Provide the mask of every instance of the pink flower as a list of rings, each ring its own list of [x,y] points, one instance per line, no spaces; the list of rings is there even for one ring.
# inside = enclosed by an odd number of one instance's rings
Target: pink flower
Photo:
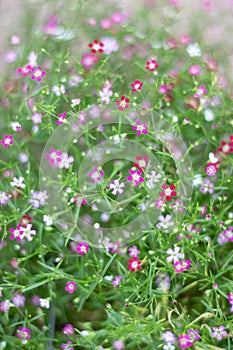
[[[191,261],[189,260],[185,260],[181,261],[177,261],[172,265],[175,267],[175,271],[176,273],[180,273],[185,271],[189,269],[191,265]]]
[[[121,278],[123,277],[119,276],[115,276],[113,281],[112,282],[113,287],[115,288],[119,286],[121,281]]]
[[[8,311],[10,308],[10,302],[9,300],[5,300],[5,301],[0,302],[0,311],[4,312],[4,313]]]
[[[67,113],[66,112],[59,114],[58,119],[57,121],[56,119],[56,124],[61,125],[63,124],[63,121],[66,117]]]
[[[189,74],[195,76],[197,76],[201,74],[201,71],[200,66],[196,65],[191,66],[188,70]]]
[[[147,127],[147,123],[143,123],[139,120],[137,120],[136,123],[137,125],[132,127],[132,130],[137,130],[137,136],[141,136],[141,134],[147,134],[148,132]]]
[[[77,248],[76,246],[76,250],[80,255],[84,255],[88,252],[89,246],[88,248],[88,243],[84,242],[79,242]]]
[[[144,83],[139,80],[135,80],[135,82],[131,84],[132,90],[132,92],[140,91],[142,87],[143,84]]]
[[[111,28],[113,23],[112,23],[111,19],[105,18],[101,20],[100,23],[101,27],[104,29],[109,29]]]
[[[220,341],[221,340],[222,340],[223,337],[226,336],[227,332],[225,331],[225,327],[221,325],[222,326],[217,327],[213,327],[212,330],[212,334],[210,335],[214,338],[218,338],[216,339]]]
[[[33,80],[37,80],[39,83],[42,79],[41,77],[46,75],[47,74],[43,71],[42,71],[40,66],[36,67],[38,68],[33,68],[32,67],[31,72],[35,73],[31,76],[32,81]]]
[[[73,342],[69,341],[65,344],[63,343],[61,346],[62,349],[67,350],[75,350],[73,349],[75,348],[71,347],[72,343]]]
[[[21,42],[21,38],[19,36],[15,35],[14,34],[11,38],[11,43],[12,45],[16,45],[20,43]]]
[[[164,191],[165,192],[160,192],[160,195],[162,198],[165,197],[166,201],[170,201],[172,196],[176,196],[177,193],[174,191],[176,187],[173,184],[169,186],[167,184],[163,184],[162,187],[162,188]]]
[[[160,87],[159,85],[158,91],[159,89],[159,93],[163,94],[167,94],[168,90],[168,87],[165,85],[161,85]]]
[[[11,135],[4,135],[4,138],[1,140],[0,141],[4,148],[7,148],[8,146],[13,144],[13,140],[12,142],[13,136]]]
[[[74,328],[72,324],[67,324],[62,328],[62,332],[67,335],[71,335],[75,334],[75,332]]]
[[[191,336],[192,335],[186,334],[181,334],[178,338],[178,344],[181,349],[185,349],[191,347],[193,344],[193,340]]]
[[[117,12],[114,12],[111,16],[110,18],[112,22],[116,24],[120,24],[125,20],[125,16],[121,13]]]
[[[132,246],[134,247],[130,247],[129,250],[129,256],[132,257],[138,257],[136,256],[140,254],[140,250],[138,250],[136,246]]]
[[[26,77],[27,75],[31,73],[31,69],[32,69],[31,65],[28,65],[24,67],[19,67],[17,70],[17,72],[21,74],[23,76],[21,77]]]
[[[124,97],[126,96],[121,96],[120,100],[117,100],[116,103],[118,106],[118,110],[125,111],[123,110],[129,108],[129,102],[130,102],[129,98]]]
[[[137,258],[139,257],[134,257],[133,259],[129,259],[128,262],[128,269],[132,271],[133,272],[135,272],[142,269],[141,268],[142,261]]]
[[[70,281],[66,283],[65,290],[69,293],[71,294],[74,293],[77,288],[77,286],[75,282],[71,281]]]
[[[83,198],[78,194],[74,197],[74,203],[76,203],[76,205],[80,207],[86,204],[87,202],[87,200]]]
[[[104,51],[104,45],[103,43],[98,41],[99,40],[94,40],[93,43],[89,43],[89,45],[88,45],[91,49],[91,53],[94,53],[98,52],[99,53],[103,53]]]
[[[42,122],[42,114],[34,113],[31,118],[34,124],[38,124]]]
[[[46,154],[45,157],[47,159],[49,159],[50,164],[52,164],[55,169],[57,167],[57,163],[58,163],[62,161],[62,152],[60,150],[56,150],[53,148],[51,148],[50,151],[50,153]]]
[[[142,176],[141,178],[142,170],[140,169],[133,168],[129,170],[130,175],[127,177],[127,181],[133,181],[134,186],[138,186],[140,182],[141,183],[144,182],[144,178]]]
[[[31,332],[29,328],[22,327],[18,327],[17,331],[16,332],[15,336],[23,340],[20,342],[23,344],[26,344],[29,339],[31,338],[30,333]]]
[[[0,191],[0,205],[4,205],[5,206],[10,199],[11,197],[11,195],[7,195],[6,192],[2,191]]]
[[[81,59],[81,63],[84,67],[84,69],[88,70],[92,68],[98,61],[99,59],[97,55],[89,53],[87,53],[83,55]]]
[[[21,225],[17,225],[16,229],[12,228],[9,229],[10,234],[11,232],[10,239],[10,240],[14,240],[16,237],[16,239],[19,243],[24,237],[21,231],[21,227],[22,227]]]
[[[201,85],[198,89],[197,87],[197,91],[194,95],[194,97],[199,97],[207,93],[207,91],[204,85]]]
[[[13,304],[17,307],[23,307],[25,304],[25,297],[23,295],[17,294],[14,296],[13,296],[12,300]]]
[[[156,68],[160,67],[159,66],[156,61],[157,60],[150,60],[146,62],[146,69],[152,71],[150,72],[154,72]]]
[[[182,35],[181,36],[181,42],[185,45],[189,45],[191,42],[191,40],[189,36],[185,34],[184,34]]]
[[[104,177],[104,172],[101,167],[94,167],[93,171],[88,174],[89,175],[87,176],[92,178],[92,182],[95,183],[100,183],[101,179],[101,177]]]

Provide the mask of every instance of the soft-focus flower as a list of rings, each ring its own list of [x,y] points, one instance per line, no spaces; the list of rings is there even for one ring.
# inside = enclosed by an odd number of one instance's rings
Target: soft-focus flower
[[[219,339],[219,341],[223,339],[224,335],[225,337],[227,333],[224,326],[222,325],[218,326],[220,327],[214,327],[213,326],[211,335],[213,338],[217,338],[218,341]]]

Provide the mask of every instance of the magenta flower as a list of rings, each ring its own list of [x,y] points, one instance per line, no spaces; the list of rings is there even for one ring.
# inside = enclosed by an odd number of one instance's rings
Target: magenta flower
[[[88,243],[84,242],[79,242],[77,248],[76,246],[76,250],[80,255],[84,255],[88,252],[89,246],[88,248]]]
[[[144,182],[144,178],[141,176],[142,172],[142,170],[140,169],[133,168],[129,170],[130,175],[127,177],[127,181],[132,181],[134,186],[138,186],[140,182],[141,183]]]
[[[0,141],[4,148],[7,148],[8,146],[13,144],[13,140],[12,142],[13,136],[11,135],[4,135],[4,138],[1,140]]]
[[[176,273],[180,273],[185,271],[189,269],[191,265],[191,261],[189,260],[185,260],[181,261],[177,261],[172,265],[175,267],[175,271]]]
[[[137,136],[141,136],[141,134],[147,134],[148,132],[147,127],[147,123],[143,123],[139,120],[136,121],[136,126],[134,126],[133,125],[132,130],[137,130]]]
[[[206,168],[206,174],[209,176],[214,176],[217,172],[218,171],[217,164],[213,163],[208,163],[207,167]]]
[[[185,349],[191,347],[193,344],[193,340],[190,334],[181,334],[178,338],[178,344],[181,349]]]
[[[77,194],[74,198],[73,202],[77,204],[76,205],[80,207],[86,204],[87,204],[87,200],[83,198],[79,195]]]
[[[31,77],[32,80],[37,80],[39,83],[42,79],[41,77],[46,75],[47,74],[43,71],[42,71],[40,66],[36,67],[38,68],[32,68],[31,71],[33,74]]]
[[[71,335],[75,334],[75,332],[74,328],[72,324],[67,324],[62,328],[62,332],[66,335]]]
[[[198,89],[197,87],[197,91],[194,95],[194,97],[198,97],[202,96],[202,95],[207,93],[207,91],[204,85],[201,85]]]
[[[12,228],[9,229],[10,234],[11,232],[10,239],[10,240],[14,240],[16,237],[16,239],[19,243],[24,237],[22,232],[21,231],[21,227],[22,227],[21,225],[17,225],[16,229]]]
[[[23,76],[21,77],[26,77],[27,75],[31,73],[32,69],[31,65],[28,65],[24,67],[19,67],[17,70],[17,72],[21,74]]]
[[[64,120],[66,117],[67,113],[66,112],[59,114],[58,119],[57,121],[56,119],[56,124],[58,125],[62,125]]]
[[[51,163],[54,168],[58,167],[58,166],[57,162],[58,163],[62,161],[62,156],[61,158],[62,153],[63,152],[59,150],[55,150],[56,149],[52,148],[50,150],[50,153],[46,154],[45,157],[47,159],[49,159],[50,165]]]
[[[67,350],[75,350],[73,349],[75,348],[71,347],[72,343],[73,342],[69,341],[65,344],[63,343],[61,346],[62,349]]]
[[[16,332],[15,336],[23,340],[20,342],[23,344],[26,344],[30,338],[31,338],[30,333],[31,332],[29,328],[22,327],[18,327],[17,331]]]
[[[75,282],[71,281],[70,281],[66,283],[65,290],[69,293],[71,294],[74,293],[77,288],[77,286]]]

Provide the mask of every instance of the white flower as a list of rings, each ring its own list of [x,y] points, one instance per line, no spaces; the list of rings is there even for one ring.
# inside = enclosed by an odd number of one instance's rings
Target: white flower
[[[169,343],[167,343],[167,344],[163,346],[163,350],[175,350],[175,346],[173,344]]]
[[[4,341],[3,340],[0,344],[0,350],[2,350],[6,347],[7,343]]]
[[[52,220],[51,216],[47,215],[43,215],[43,220],[46,226],[51,226],[53,224],[53,220]]]
[[[25,186],[27,185],[23,184],[24,178],[20,176],[19,178],[14,177],[13,180],[10,184],[12,187],[23,188],[27,187]]]
[[[80,330],[80,334],[84,337],[89,335],[89,332],[85,330],[81,331]]]
[[[43,298],[40,298],[40,306],[45,308],[48,309],[49,309],[50,304],[48,300]]]
[[[159,179],[163,176],[160,174],[156,173],[156,171],[151,171],[151,173],[146,175],[146,178],[149,179],[146,184],[149,189],[152,189],[154,187],[154,183],[160,182],[159,181]]]
[[[20,153],[19,153],[18,157],[21,163],[27,163],[29,158],[27,154],[22,152]]]
[[[113,276],[111,275],[107,275],[103,278],[106,280],[111,282],[113,280]]]
[[[111,183],[109,187],[112,189],[113,189],[112,194],[115,195],[118,193],[121,194],[123,193],[124,183],[120,183],[118,179],[117,179],[113,181],[115,182],[113,183]]]
[[[13,130],[16,131],[21,131],[21,124],[18,122],[11,122],[11,124],[10,124]]]
[[[71,107],[74,107],[80,104],[81,100],[78,98],[76,99],[72,99],[71,102],[72,102]]]
[[[197,174],[193,176],[195,177],[194,178],[192,182],[195,187],[201,184],[202,184],[203,180],[201,174]]]
[[[33,67],[37,66],[37,54],[33,51],[31,52],[30,53],[28,57],[28,64]]]
[[[204,112],[205,120],[209,122],[210,121],[214,120],[215,118],[215,116],[212,110],[207,108]]]
[[[65,94],[66,90],[65,91],[65,87],[63,84],[59,86],[58,85],[54,85],[52,88],[52,90],[55,94],[57,96],[61,96],[59,95]]]
[[[201,56],[201,51],[199,45],[196,43],[194,44],[187,45],[189,46],[186,49],[186,50],[188,53],[190,57],[197,57]]]
[[[212,163],[217,163],[219,159],[213,154],[215,153],[210,152],[209,155],[209,161]]]
[[[174,263],[178,261],[180,260],[178,259],[182,259],[184,258],[184,254],[180,253],[180,247],[176,247],[178,246],[174,247],[174,249],[173,251],[170,247],[167,251],[167,254],[169,254],[168,258],[167,256],[167,261],[170,262],[174,261]]]

